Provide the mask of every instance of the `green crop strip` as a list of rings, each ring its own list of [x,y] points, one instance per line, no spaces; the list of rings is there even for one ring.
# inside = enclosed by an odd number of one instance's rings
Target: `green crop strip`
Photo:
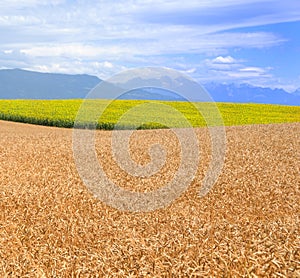
[[[143,117],[149,115],[150,121],[141,123],[138,128],[145,129],[168,127],[183,127],[187,125],[177,117],[179,112],[186,118],[194,128],[209,125],[219,125],[220,121],[214,122],[214,116],[219,110],[225,126],[236,125],[280,123],[296,122],[300,122],[300,106],[294,106],[271,105],[259,104],[208,103],[194,102],[196,103],[182,102],[152,101],[140,100],[115,100],[111,102],[110,100],[89,100],[85,102],[86,108],[86,121],[82,124],[85,125],[89,120],[90,114],[106,108],[100,118],[97,118],[97,129],[113,129],[116,124],[125,112],[127,116],[118,127],[121,128],[133,128],[138,119]],[[83,100],[0,100],[0,119],[49,126],[66,127],[70,128],[74,126],[75,119]],[[199,113],[198,108],[205,116],[205,118]],[[170,113],[170,109],[173,109],[174,113]],[[165,125],[166,119],[169,124]],[[144,105],[150,103],[151,106]],[[143,105],[147,108],[143,109]]]

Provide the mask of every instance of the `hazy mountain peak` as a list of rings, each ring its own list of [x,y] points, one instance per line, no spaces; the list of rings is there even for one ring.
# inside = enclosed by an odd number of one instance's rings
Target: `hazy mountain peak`
[[[0,71],[0,99],[58,99],[85,98],[92,89],[102,81],[99,78],[85,74],[74,75],[68,74],[63,74],[43,73],[18,69],[4,69]],[[125,73],[121,78],[109,79],[110,82],[117,82],[114,84],[120,86],[129,92],[121,98],[132,99],[182,100],[187,97],[188,100],[199,101],[209,101],[201,87],[198,83],[191,79],[172,70],[167,76],[164,70],[153,68],[151,70],[145,70],[141,76],[141,72],[137,72],[138,75]],[[211,82],[204,84],[204,87],[212,98],[218,102],[267,103],[289,105],[300,105],[300,88],[293,93],[288,93],[282,89],[276,89],[257,87],[249,84],[221,83]],[[109,94],[105,95],[101,94],[104,98],[111,98]],[[139,88],[136,90],[131,90],[134,88]],[[145,88],[148,84],[149,88]]]

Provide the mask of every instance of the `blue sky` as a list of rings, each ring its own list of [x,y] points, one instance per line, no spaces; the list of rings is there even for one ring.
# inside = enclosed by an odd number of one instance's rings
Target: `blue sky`
[[[291,92],[300,87],[300,1],[294,0],[279,1],[275,0],[202,0],[177,1],[169,0],[88,1],[78,0],[0,0],[0,68],[20,68],[46,72],[73,73],[84,73],[96,75],[102,78],[106,78],[125,69],[143,66],[163,66],[182,71],[202,83],[209,81],[247,83],[258,86],[283,88]]]

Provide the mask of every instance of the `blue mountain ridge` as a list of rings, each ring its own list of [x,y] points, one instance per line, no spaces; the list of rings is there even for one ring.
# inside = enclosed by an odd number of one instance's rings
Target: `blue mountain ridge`
[[[97,86],[102,80],[95,76],[84,74],[73,75],[69,74],[45,73],[36,72],[19,69],[5,69],[0,71],[0,99],[66,99],[85,98],[91,90]],[[159,79],[145,81],[139,78],[133,78],[127,81],[126,84],[117,84],[124,89],[128,88],[127,92],[119,97],[121,99],[138,99],[180,101],[185,101],[187,99],[176,92],[185,90],[188,100],[196,101],[203,101],[207,100],[199,90],[199,86],[196,82],[180,77],[173,80],[169,77],[163,76]],[[247,84],[225,84],[214,82],[203,84],[203,86],[215,102],[248,103],[259,103],[289,105],[300,106],[300,88],[293,93],[289,93],[282,89],[275,89],[258,87]],[[102,98],[112,99],[108,91],[107,93],[101,93]],[[168,90],[164,89],[162,85],[167,83],[171,84]],[[149,87],[139,87],[143,83],[149,84]],[[129,88],[139,88],[132,90]]]

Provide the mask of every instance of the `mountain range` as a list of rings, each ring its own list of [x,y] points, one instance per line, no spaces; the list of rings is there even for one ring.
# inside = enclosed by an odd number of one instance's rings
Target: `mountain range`
[[[90,91],[102,81],[98,77],[85,74],[76,75],[66,74],[44,73],[30,71],[19,69],[4,69],[0,71],[0,99],[66,99],[85,98]],[[168,76],[162,76],[154,80],[146,80],[139,77],[127,80],[122,84],[116,84],[128,91],[119,98],[122,99],[137,99],[164,100],[181,101],[186,99],[176,92],[184,92],[184,96],[188,96],[188,100],[199,101],[207,101],[208,99],[199,92],[199,87],[198,83],[180,76],[172,78]],[[300,88],[293,93],[289,93],[282,89],[278,89],[264,88],[247,84],[226,84],[211,82],[203,85],[214,101],[218,102],[259,103],[263,103],[300,106]],[[105,94],[101,94],[102,98],[112,99],[109,93]],[[162,89],[159,87],[165,87],[166,83],[169,90]],[[139,88],[132,90],[129,88]],[[149,87],[145,86],[149,83]],[[140,88],[142,83],[143,88]]]
[[[59,99],[82,98],[95,86],[101,81],[101,80],[94,76],[86,75],[72,75],[64,74],[44,73],[29,71],[18,69],[6,69],[4,70],[0,70],[0,99]]]

